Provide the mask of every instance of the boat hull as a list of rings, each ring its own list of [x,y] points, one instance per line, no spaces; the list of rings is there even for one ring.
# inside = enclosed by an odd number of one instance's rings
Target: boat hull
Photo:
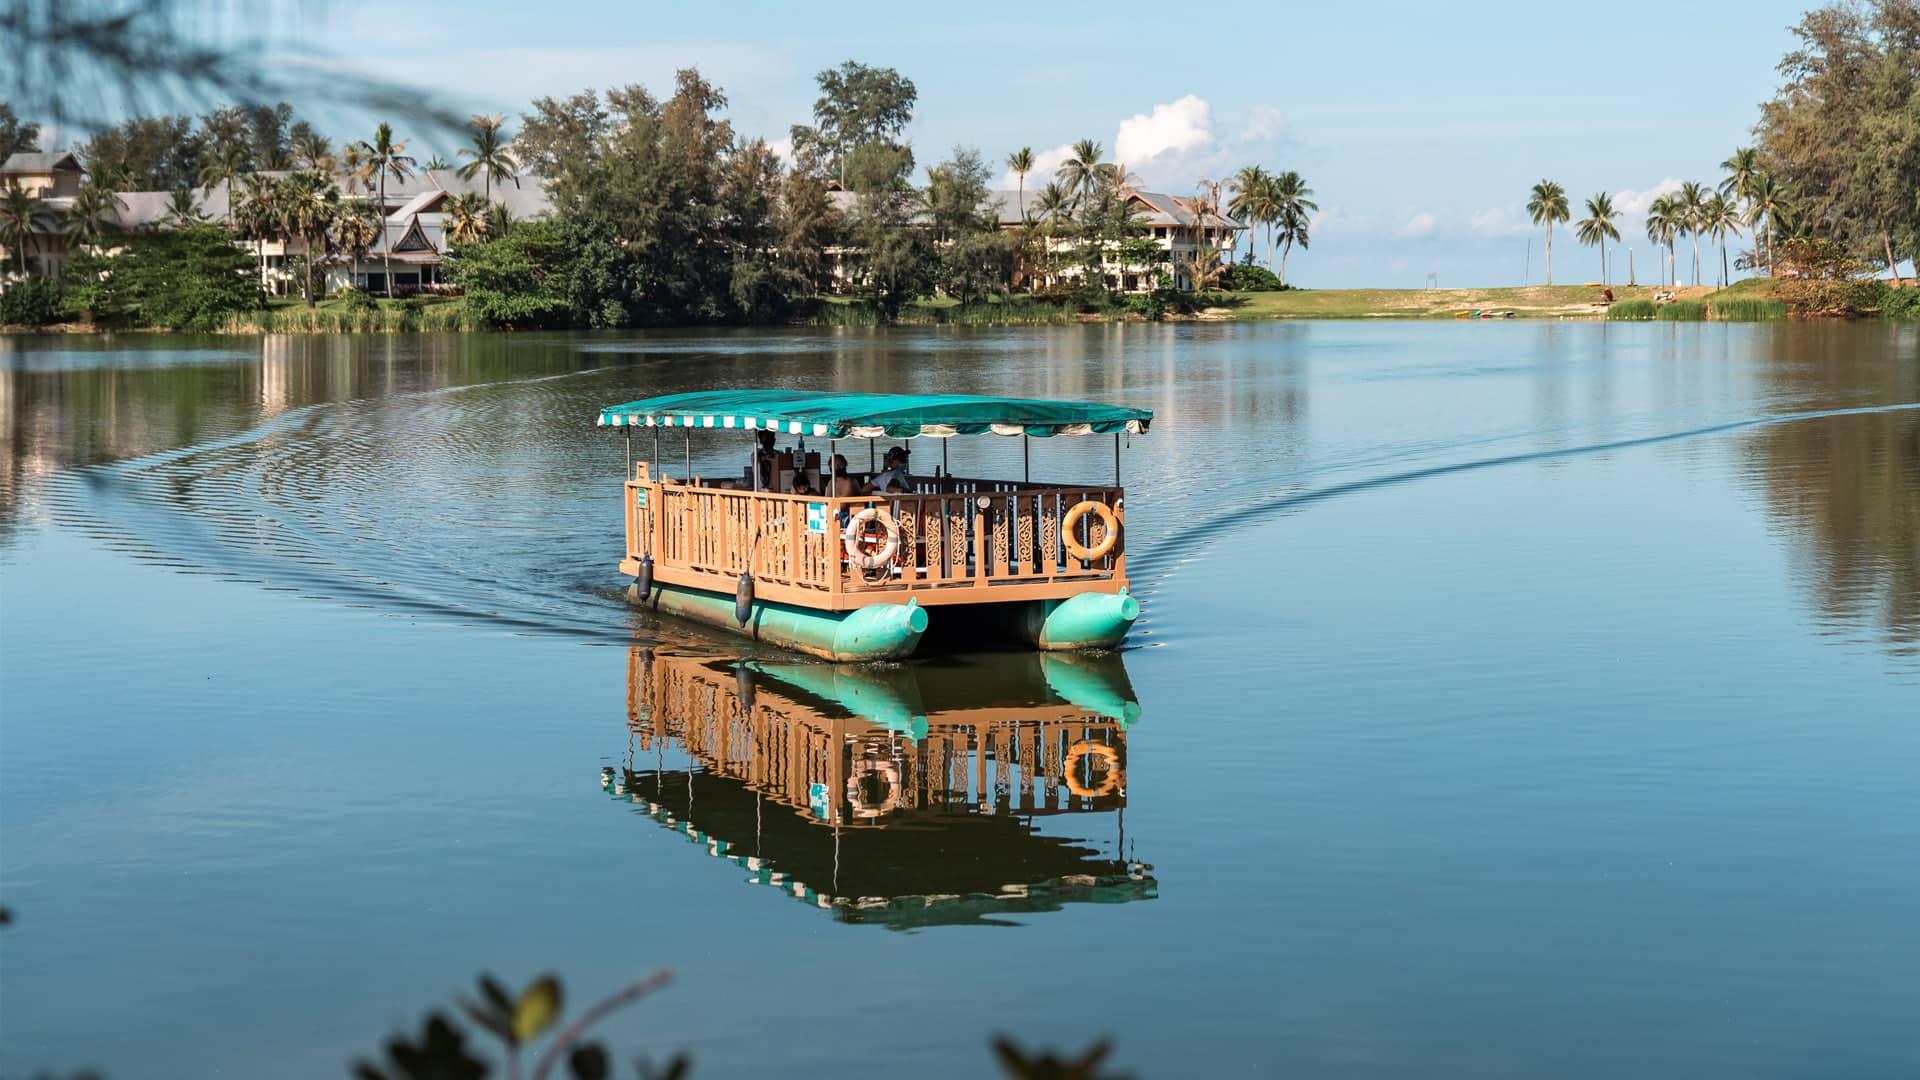
[[[830,660],[848,662],[900,659],[913,653],[928,625],[928,611],[917,604],[876,604],[839,613],[755,600],[744,625],[736,617],[736,597],[675,585],[656,583],[647,607]],[[628,588],[629,600],[640,602],[637,586]]]

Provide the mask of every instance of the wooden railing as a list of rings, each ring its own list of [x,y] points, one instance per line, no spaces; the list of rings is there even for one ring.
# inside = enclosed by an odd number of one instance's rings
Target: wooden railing
[[[1077,487],[945,477],[915,481],[915,492],[840,498],[743,491],[637,479],[627,483],[627,571],[651,554],[657,580],[731,593],[740,574],[751,569],[760,597],[830,610],[856,607],[888,594],[915,595],[926,604],[1053,598],[1087,590],[1091,584],[1112,592],[1125,584],[1122,488]],[[866,571],[848,562],[842,538],[847,521],[870,505],[884,509],[899,526],[899,554],[891,567]],[[1107,506],[1122,531],[1110,551],[1097,559],[1079,560],[1068,550],[1063,523],[1069,511],[1083,501]],[[1077,528],[1084,547],[1097,549],[1105,535],[1100,515],[1087,512]]]

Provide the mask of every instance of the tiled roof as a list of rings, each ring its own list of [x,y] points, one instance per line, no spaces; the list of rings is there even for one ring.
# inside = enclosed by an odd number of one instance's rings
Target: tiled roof
[[[0,167],[0,174],[40,174],[49,173],[57,169],[71,169],[77,171],[81,168],[71,153],[18,152],[9,156]]]

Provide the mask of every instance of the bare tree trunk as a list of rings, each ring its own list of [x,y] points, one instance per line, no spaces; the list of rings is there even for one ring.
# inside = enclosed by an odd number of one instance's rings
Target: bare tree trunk
[[[1551,244],[1553,232],[1551,219],[1546,225],[1545,236],[1545,283],[1549,288],[1552,284],[1551,267]]]
[[[1901,280],[1891,244],[1890,231],[1883,225],[1881,233],[1889,274],[1893,282],[1897,285]]]
[[[1278,271],[1276,275],[1277,279],[1281,284],[1285,284],[1286,265],[1291,246],[1291,235],[1283,237],[1283,242]]]
[[[383,271],[385,282],[385,291],[388,299],[393,299],[393,284],[391,272],[391,243],[389,223],[384,196],[385,169],[380,173],[379,192],[379,211],[382,223],[383,257]]]
[[[1774,277],[1774,221],[1773,216],[1770,212],[1765,215],[1766,224],[1765,228],[1766,238],[1767,272],[1769,278]]]
[[[1723,239],[1721,247],[1723,269],[1721,287],[1726,288],[1730,283],[1729,279],[1730,273],[1727,252],[1727,246]]]
[[[1692,284],[1696,287],[1700,285],[1700,266],[1698,236],[1697,232],[1690,232],[1690,239],[1693,257],[1693,265]]]

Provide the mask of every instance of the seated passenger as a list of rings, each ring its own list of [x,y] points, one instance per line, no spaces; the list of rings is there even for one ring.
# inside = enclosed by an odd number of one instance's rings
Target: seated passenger
[[[847,463],[844,455],[834,454],[832,460],[832,469],[833,473],[829,495],[836,498],[851,497],[861,494],[861,486],[847,471]]]
[[[790,494],[810,496],[818,494],[805,471],[795,472],[790,490]]]
[[[871,490],[878,492],[892,492],[898,485],[898,491],[911,491],[911,480],[908,469],[910,450],[901,446],[896,446],[887,451],[884,458],[885,469],[871,479]]]

